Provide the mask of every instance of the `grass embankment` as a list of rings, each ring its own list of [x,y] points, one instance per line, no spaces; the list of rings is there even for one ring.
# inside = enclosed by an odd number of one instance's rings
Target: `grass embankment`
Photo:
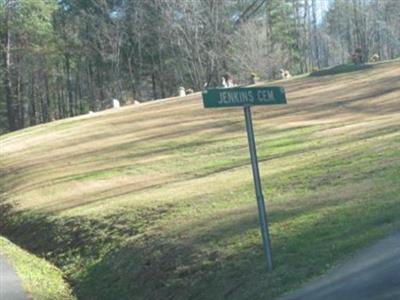
[[[2,232],[58,265],[73,284],[76,294],[83,299],[271,299],[321,273],[362,247],[400,227],[400,65],[397,61],[354,72],[329,76],[302,78],[279,82],[287,90],[288,106],[254,108],[254,123],[264,191],[267,204],[275,267],[273,273],[267,273],[263,256],[242,109],[203,110],[199,94],[164,102],[123,108],[35,127],[1,137],[2,188],[4,192]]]
[[[61,300],[76,299],[72,295],[71,291],[67,283],[64,281],[62,272],[54,266],[50,264],[46,261],[35,256],[27,252],[3,237],[0,236],[0,253],[5,256],[8,261],[12,264],[22,282],[23,287],[31,299],[36,300]]]

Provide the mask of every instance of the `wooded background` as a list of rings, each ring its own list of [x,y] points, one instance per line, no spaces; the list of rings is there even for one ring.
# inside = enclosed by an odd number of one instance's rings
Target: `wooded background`
[[[305,73],[315,69],[349,62],[355,48],[361,48],[366,59],[376,53],[384,60],[400,56],[400,0],[394,0],[141,0],[0,0],[0,34],[1,40],[0,81],[0,133],[16,130],[25,127],[100,110],[106,108],[114,97],[124,104],[135,100],[143,101],[177,95],[177,87],[182,86],[198,91],[203,89],[205,82],[210,86],[219,85],[221,76],[226,73],[231,73],[240,84],[247,84],[252,72],[264,80],[276,78],[280,68],[287,69],[293,74]]]

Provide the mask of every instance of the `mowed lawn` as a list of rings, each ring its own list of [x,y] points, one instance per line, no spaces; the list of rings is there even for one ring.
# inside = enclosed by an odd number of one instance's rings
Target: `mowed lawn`
[[[261,174],[271,233],[274,270],[268,274],[263,252],[242,109],[203,109],[200,93],[185,97],[111,110],[34,127],[0,137],[2,207],[0,219],[0,233],[34,253],[56,264],[64,273],[79,299],[273,299],[322,273],[368,244],[400,228],[400,60],[372,65],[357,71],[323,76],[303,77],[269,84],[285,86],[288,105],[255,107],[253,117]]]

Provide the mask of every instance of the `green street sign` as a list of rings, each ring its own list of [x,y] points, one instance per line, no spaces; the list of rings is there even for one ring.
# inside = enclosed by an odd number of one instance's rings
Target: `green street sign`
[[[271,271],[273,267],[271,245],[266,210],[258,164],[258,160],[256,150],[256,146],[253,128],[251,106],[259,105],[287,104],[284,88],[278,86],[268,87],[244,87],[220,88],[207,90],[202,93],[204,106],[206,108],[243,107],[249,147],[251,161],[254,181],[259,218],[265,257],[266,255],[268,271]]]
[[[273,86],[271,87],[244,87],[222,88],[210,89],[202,92],[204,108],[218,108],[242,106],[264,105],[285,104],[287,103],[284,89],[281,87]]]

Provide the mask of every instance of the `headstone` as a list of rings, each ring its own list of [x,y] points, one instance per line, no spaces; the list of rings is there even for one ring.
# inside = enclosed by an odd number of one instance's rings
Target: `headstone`
[[[280,68],[280,73],[281,79],[285,79],[285,70],[281,69]]]
[[[233,81],[233,79],[229,79],[227,82],[228,87],[233,87],[237,86]]]
[[[379,54],[375,53],[371,58],[371,59],[373,62],[377,62],[379,59]]]
[[[178,94],[180,97],[185,96],[186,96],[185,88],[183,87],[179,87],[178,90]]]
[[[257,80],[257,75],[255,73],[251,73],[250,76],[250,84],[256,84]]]
[[[223,87],[227,88],[232,87],[238,86],[234,83],[234,82],[233,78],[231,74],[228,73],[226,74],[222,77],[222,83]]]
[[[113,108],[119,108],[120,107],[120,103],[119,100],[115,99],[112,100]]]
[[[225,78],[226,77],[222,77],[222,81],[221,84],[222,82],[222,87],[227,88],[228,86],[228,84]]]
[[[281,79],[288,79],[292,77],[289,71],[288,70],[280,69],[280,73]]]

